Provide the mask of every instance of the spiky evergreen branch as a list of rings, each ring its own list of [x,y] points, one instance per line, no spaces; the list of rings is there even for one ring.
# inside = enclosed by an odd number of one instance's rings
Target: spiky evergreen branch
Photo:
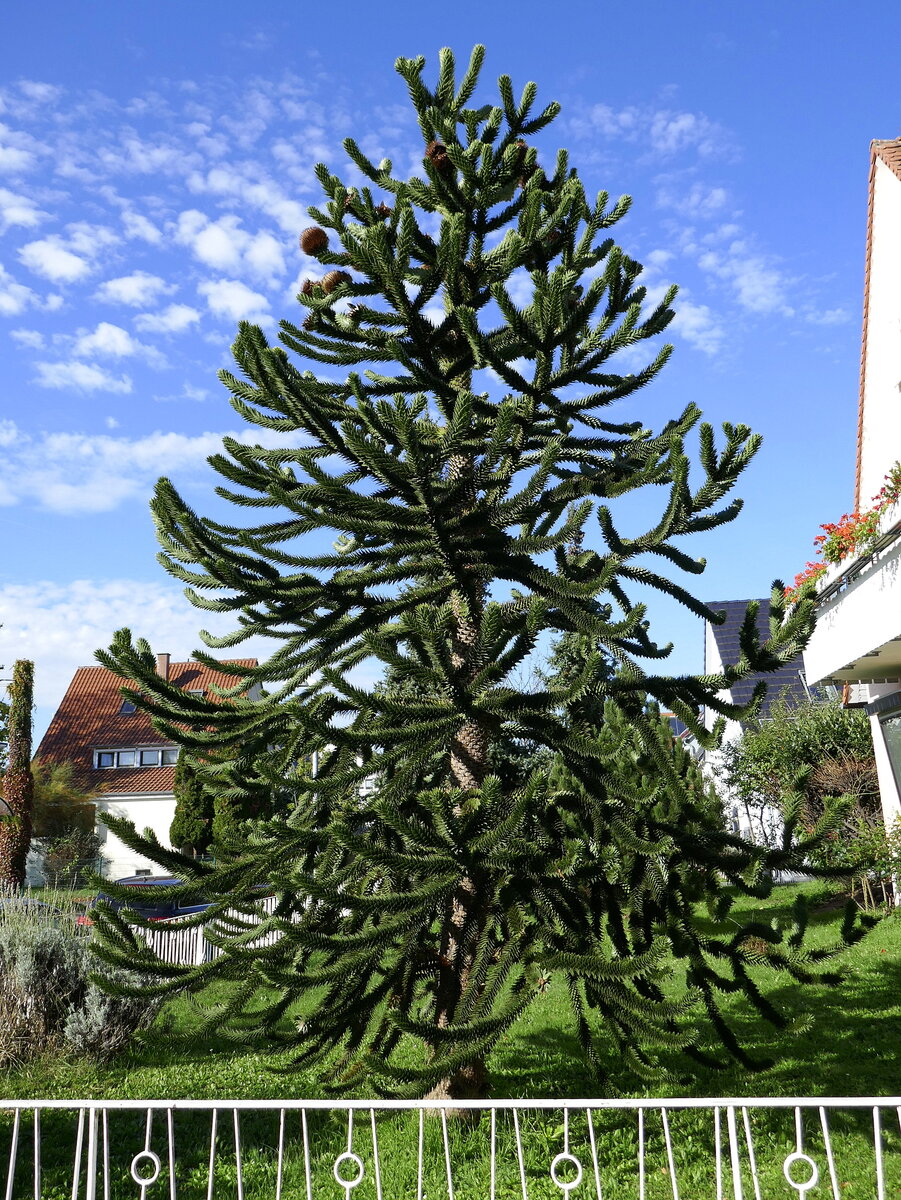
[[[449,1096],[484,1092],[486,1054],[557,968],[565,974],[581,1037],[593,1062],[598,1017],[633,1064],[646,1070],[659,1044],[698,1048],[699,1036],[684,1016],[704,1005],[726,1051],[745,1060],[716,996],[738,989],[769,1019],[777,1019],[746,974],[755,959],[745,939],[702,933],[690,903],[699,874],[724,930],[730,902],[722,883],[762,893],[768,872],[802,863],[811,842],[766,851],[682,817],[691,809],[684,779],[648,714],[648,697],[671,709],[708,745],[700,709],[737,717],[745,710],[718,695],[752,672],[771,670],[798,652],[812,626],[809,596],[788,610],[776,589],[770,637],[761,644],[749,609],[738,663],[702,679],[644,672],[670,652],[652,638],[640,590],[665,593],[705,619],[721,621],[663,569],[704,570],[675,540],[732,521],[742,502],[727,499],[760,442],[745,425],[723,425],[721,446],[693,404],[659,430],[607,418],[607,408],[655,379],[671,347],[653,348],[642,370],[619,373],[615,354],[658,338],[672,319],[674,288],[649,312],[639,266],[606,235],[630,204],[589,197],[563,151],[549,176],[528,141],[556,117],[555,103],[533,116],[534,84],[516,102],[509,78],[499,80],[501,104],[469,108],[484,51],[478,47],[458,88],[452,53],[442,50],[436,90],[423,81],[424,59],[398,59],[424,139],[423,175],[400,180],[388,161],[373,165],[350,138],[344,148],[368,184],[351,188],[322,165],[316,170],[325,198],[301,241],[330,271],[301,289],[302,322],[281,324],[280,347],[244,323],[233,348],[240,374],[220,373],[237,413],[258,428],[292,435],[281,450],[227,440],[211,461],[225,481],[218,492],[258,522],[234,527],[196,515],[165,479],[152,502],[165,566],[200,609],[235,614],[235,632],[203,640],[213,650],[262,634],[281,645],[257,668],[222,667],[236,682],[217,702],[187,697],[158,676],[149,646],[122,630],[100,660],[131,683],[128,693],[226,796],[265,795],[289,816],[250,824],[211,870],[151,844],[112,821],[123,840],[184,876],[186,893],[214,897],[212,936],[228,953],[201,968],[160,971],[173,988],[231,978],[237,990],[212,1020],[287,1042],[304,1065],[342,1049],[338,1087],[365,1070],[375,1086]],[[575,635],[602,649],[612,665],[525,693],[510,678],[547,631]],[[612,514],[617,500],[649,485],[663,490],[662,515],[637,537],[621,533]],[[538,746],[560,766],[505,785],[491,766],[498,747],[518,743]],[[625,751],[571,718],[587,698],[633,731]],[[822,955],[771,931],[779,968],[802,980]],[[276,891],[275,946],[253,944],[260,884]],[[677,1004],[658,985],[665,948],[683,963],[691,991]],[[352,672],[372,659],[410,685],[400,691],[362,685]],[[282,1026],[288,1006],[310,988],[321,989],[315,1011],[293,1032]],[[102,919],[110,961],[135,953],[125,924]],[[293,357],[350,370],[342,383],[298,368]],[[421,1066],[404,1065],[396,1053],[404,1037],[425,1043]],[[686,439],[698,428],[701,481],[693,484]],[[479,390],[478,371],[501,379],[505,395]],[[316,780],[304,768],[313,749],[324,753]],[[335,542],[331,552],[306,544],[315,532]],[[276,998],[261,1006],[257,988],[272,988]],[[648,764],[637,774],[622,753]]]

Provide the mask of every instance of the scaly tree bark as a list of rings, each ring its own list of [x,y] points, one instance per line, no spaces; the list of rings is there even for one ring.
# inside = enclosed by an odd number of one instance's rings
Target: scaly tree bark
[[[0,819],[0,882],[16,887],[24,885],[26,877],[26,860],[32,836],[33,796],[34,786],[31,767],[34,662],[18,659],[14,664],[12,679],[9,687],[8,748],[7,766],[3,780],[3,795],[14,816]]]
[[[742,502],[726,499],[760,442],[745,425],[699,426],[697,480],[687,444],[701,416],[693,404],[654,431],[648,421],[615,421],[607,409],[652,381],[671,353],[658,339],[672,318],[674,290],[648,311],[640,266],[607,235],[630,204],[587,195],[564,150],[545,171],[534,140],[558,115],[555,103],[536,113],[533,83],[517,99],[506,75],[495,101],[473,103],[484,53],[478,46],[461,81],[445,49],[434,89],[423,80],[424,59],[398,61],[420,128],[423,170],[407,180],[345,141],[361,187],[317,166],[325,199],[300,244],[322,266],[301,287],[302,322],[282,322],[279,347],[245,323],[233,347],[240,374],[221,372],[236,412],[267,433],[264,446],[228,439],[210,462],[225,480],[218,493],[251,519],[227,524],[198,516],[164,479],[152,503],[166,567],[200,609],[234,614],[234,634],[202,638],[209,649],[232,647],[257,634],[278,649],[257,668],[225,667],[235,681],[220,703],[184,694],[158,675],[150,646],[123,630],[99,660],[132,684],[125,692],[195,759],[218,798],[256,796],[281,818],[251,822],[205,866],[154,845],[121,822],[108,822],[131,845],[186,880],[181,895],[211,898],[212,936],[226,951],[212,963],[182,971],[156,962],[117,914],[98,915],[104,956],[159,972],[161,990],[232,981],[226,1020],[250,1038],[287,1041],[299,1065],[323,1063],[331,1086],[344,1090],[365,1073],[375,1088],[453,1097],[485,1093],[489,1052],[556,972],[563,974],[586,1057],[597,1064],[594,1039],[605,1029],[628,1064],[649,1069],[661,1044],[700,1053],[706,1019],[722,1052],[749,1061],[721,1008],[721,996],[738,990],[770,1020],[781,1020],[751,981],[752,944],[729,914],[733,890],[765,890],[770,871],[805,861],[805,843],[764,851],[699,822],[668,821],[687,785],[648,702],[671,709],[709,745],[699,709],[743,715],[719,695],[749,673],[771,670],[797,653],[812,625],[809,593],[789,607],[779,586],[768,640],[758,639],[751,610],[741,633],[740,659],[714,677],[671,676],[657,669],[670,651],[652,638],[641,590],[665,592],[702,618],[720,621],[680,580],[705,569],[685,539],[731,521]],[[568,681],[528,691],[515,675],[543,634],[575,634],[600,647]],[[614,746],[580,730],[571,713],[612,710],[643,748],[641,770],[619,770]],[[823,955],[802,947],[802,917],[793,937],[771,929],[767,965],[803,980]],[[620,498],[643,488],[662,502],[646,531],[627,535],[613,518]],[[537,764],[523,782],[490,770],[500,748],[530,746]],[[670,953],[691,985],[682,1003],[660,988],[661,961]],[[399,686],[364,687],[357,668],[377,662]],[[278,906],[256,931],[261,884],[275,891]],[[312,992],[302,1025],[284,1032],[284,1013]],[[618,370],[618,352],[634,355],[654,342],[640,370]],[[693,888],[701,878],[712,916],[696,919]],[[312,752],[328,747],[315,780],[303,768]]]

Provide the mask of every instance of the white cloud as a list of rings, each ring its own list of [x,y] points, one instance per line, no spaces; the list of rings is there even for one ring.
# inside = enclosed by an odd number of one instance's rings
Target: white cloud
[[[675,335],[680,336],[693,347],[710,356],[714,356],[720,352],[725,341],[725,329],[708,306],[694,303],[680,294],[674,302],[675,316],[669,328]]]
[[[45,104],[53,103],[59,99],[63,92],[61,87],[43,81],[20,80],[18,84],[20,91],[30,100]]]
[[[176,141],[151,141],[143,139],[133,130],[125,129],[120,133],[117,145],[104,147],[99,154],[100,163],[109,171],[133,174],[178,176],[202,162],[200,156]]]
[[[823,311],[811,310],[805,311],[804,317],[807,322],[817,325],[828,326],[843,324],[851,320],[851,315],[848,310],[839,307]]]
[[[36,164],[39,145],[30,135],[12,129],[0,122],[0,173],[21,174],[31,170]]]
[[[668,158],[687,151],[693,151],[702,157],[724,156],[733,158],[736,149],[733,139],[723,127],[703,114],[633,105],[617,110],[605,104],[596,104],[569,123],[575,136],[594,139],[599,134],[610,140],[620,140],[632,143],[642,143],[657,157]]]
[[[789,282],[780,269],[763,256],[750,250],[746,242],[737,239],[724,251],[708,251],[699,257],[699,265],[703,270],[728,283],[733,289],[738,303],[748,311],[760,314],[779,313],[786,316],[792,316],[795,310],[788,304],[786,294]]]
[[[164,357],[155,347],[146,345],[136,339],[125,329],[109,322],[100,322],[92,332],[81,328],[72,339],[62,336],[54,340],[59,344],[71,344],[71,353],[77,358],[100,359],[108,358],[117,359],[131,357],[140,357],[154,367],[159,368],[166,365]]]
[[[667,337],[681,338],[694,348],[711,357],[719,353],[725,342],[726,330],[716,315],[707,305],[696,303],[690,299],[686,289],[681,289],[671,306],[676,314],[665,332]],[[661,303],[668,286],[663,283],[653,283],[647,287],[646,304],[650,307]],[[664,266],[671,256],[662,251],[657,253],[656,263],[645,269],[645,275],[653,275],[654,266]]]
[[[186,304],[171,304],[158,313],[146,313],[138,314],[134,320],[135,327],[141,332],[154,333],[181,333],[200,319],[200,311]]]
[[[40,331],[21,328],[23,329],[10,330],[10,337],[21,346],[34,349],[41,349],[44,345],[44,338]]]
[[[222,449],[222,437],[229,436],[246,443],[280,446],[293,443],[283,434],[248,427],[236,433],[207,432],[195,435],[159,431],[137,438],[107,434],[57,433],[30,435],[9,420],[0,422],[0,445],[6,443],[3,477],[0,481],[0,505],[30,504],[66,515],[111,511],[129,499],[146,497],[160,474],[191,478],[206,469],[206,458]],[[293,444],[300,444],[300,437],[294,437]]]
[[[100,285],[95,294],[95,298],[103,301],[135,307],[145,307],[155,302],[158,297],[173,293],[176,289],[175,285],[169,285],[160,277],[141,270],[137,270],[128,275],[106,281]]]
[[[67,249],[59,235],[52,235],[48,238],[28,243],[18,251],[19,260],[32,272],[57,283],[70,283],[78,281],[90,273],[90,264],[83,258]]]
[[[209,194],[239,198],[250,207],[255,208],[274,219],[284,232],[296,235],[310,222],[304,206],[287,196],[278,184],[255,173],[252,180],[244,177],[233,166],[218,166],[204,173],[193,172],[187,179],[189,189],[196,194]]]
[[[717,216],[728,203],[729,195],[726,189],[720,186],[711,186],[696,182],[686,189],[671,181],[667,181],[658,189],[657,202],[660,207],[673,210],[691,220],[702,220]]]
[[[122,221],[126,237],[130,239],[139,239],[155,245],[160,243],[162,236],[161,231],[145,216],[127,209],[122,214]]]
[[[40,386],[53,389],[86,392],[100,391],[127,394],[133,390],[132,379],[126,375],[117,377],[94,365],[76,361],[77,362],[42,362],[36,364],[38,374],[37,381]]]
[[[85,222],[75,222],[66,226],[66,237],[54,234],[42,239],[25,244],[18,252],[19,260],[33,272],[56,283],[73,283],[81,280],[93,270],[96,262],[104,250],[118,243],[120,239],[109,226],[95,225]]]
[[[210,311],[216,316],[233,321],[246,320],[260,323],[270,321],[271,317],[268,311],[268,302],[265,296],[252,290],[240,281],[227,279],[207,281],[198,285],[198,293],[205,297]]]
[[[90,333],[83,331],[76,336],[72,352],[78,357],[109,357],[116,358],[135,356],[141,345],[136,342],[125,329],[107,322],[102,322]]]
[[[31,228],[37,226],[46,218],[47,214],[42,212],[30,198],[0,187],[0,232],[6,232],[11,226],[17,226]]]
[[[27,307],[38,304],[38,298],[30,288],[17,282],[0,264],[0,316],[15,316],[21,314]]]
[[[217,270],[230,271],[245,270],[257,279],[268,280],[283,275],[286,268],[281,246],[274,236],[265,231],[252,235],[242,228],[240,219],[231,213],[213,221],[196,209],[181,212],[178,220],[176,238],[180,243],[189,247],[197,260]]]
[[[683,112],[659,111],[651,115],[649,131],[651,144],[655,150],[665,155],[672,155],[689,148],[695,149],[703,156],[714,154],[721,150],[724,138],[723,129],[702,114]]]
[[[198,631],[202,628],[219,635],[235,629],[234,617],[195,609],[185,597],[181,586],[160,574],[153,580],[120,578],[41,581],[0,586],[0,662],[9,664],[21,657],[35,662],[35,740],[37,745],[79,666],[96,666],[95,650],[109,646],[116,630],[129,627],[136,637],[146,637],[154,651],[170,653],[173,661],[188,661],[196,650],[204,647]],[[265,657],[273,648],[256,637],[230,651],[212,651],[220,657]]]
[[[9,664],[21,657],[35,662],[35,699],[38,706],[36,733],[39,739],[78,667],[96,665],[95,649],[109,646],[116,629],[131,626],[136,636],[147,636],[155,650],[172,653],[174,661],[184,661],[202,644],[197,631],[205,626],[224,631],[228,626],[213,615],[192,608],[178,585],[167,580],[156,581],[120,579],[98,581],[82,578],[61,583],[44,581],[0,586],[0,661]]]
[[[70,247],[77,253],[86,255],[91,258],[96,257],[102,249],[118,244],[121,240],[111,227],[104,225],[97,225],[86,222],[75,222],[67,225],[66,230]]]

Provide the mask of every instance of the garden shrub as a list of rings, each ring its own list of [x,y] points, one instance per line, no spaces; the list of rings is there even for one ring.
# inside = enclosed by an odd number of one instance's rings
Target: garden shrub
[[[32,899],[0,895],[0,1068],[9,1068],[48,1053],[70,1052],[104,1061],[125,1047],[137,1030],[150,1026],[162,1002],[144,997],[119,997],[105,994],[91,976],[101,979],[110,974],[110,968],[101,967],[91,952],[89,931],[77,925],[72,904],[54,904],[41,907]]]

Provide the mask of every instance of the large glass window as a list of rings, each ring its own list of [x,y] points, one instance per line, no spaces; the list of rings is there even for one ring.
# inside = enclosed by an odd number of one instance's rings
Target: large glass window
[[[140,766],[157,766],[160,762],[160,750],[140,750]]]

